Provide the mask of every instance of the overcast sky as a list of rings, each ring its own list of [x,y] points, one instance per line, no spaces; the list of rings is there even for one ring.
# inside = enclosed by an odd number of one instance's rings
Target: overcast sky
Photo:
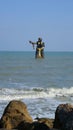
[[[29,40],[31,40],[35,42],[37,41],[38,37],[42,37],[43,41],[44,43],[45,41],[45,50],[48,51],[73,51],[73,0],[0,0],[0,50],[15,51],[31,51],[33,50],[31,44],[29,44]]]

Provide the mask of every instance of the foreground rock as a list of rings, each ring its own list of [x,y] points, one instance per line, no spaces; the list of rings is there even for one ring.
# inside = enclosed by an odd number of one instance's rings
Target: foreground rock
[[[54,128],[58,128],[56,129],[60,128],[62,130],[73,130],[73,106],[70,104],[62,104],[58,106],[56,111],[55,114]]]
[[[55,119],[43,118],[36,118],[33,122],[33,120],[29,113],[27,109],[27,107],[23,102],[14,100],[10,102],[5,109],[0,121],[0,129],[3,130],[9,130],[13,129],[22,130],[73,130],[73,106],[69,104],[60,104],[57,108],[55,114]]]
[[[35,121],[31,123],[26,123],[28,122],[24,123],[26,122],[22,122],[18,128],[20,130],[58,130],[60,129],[49,128],[51,127],[47,125],[43,122]]]
[[[18,128],[19,124],[22,124],[20,123],[24,121],[25,122],[32,122],[33,121],[32,118],[28,112],[26,105],[24,103],[20,101],[11,101],[6,108],[0,121],[0,128],[13,129],[14,129]]]
[[[53,128],[54,119],[44,118],[36,118],[36,120],[40,123],[42,123],[46,125],[50,128]]]

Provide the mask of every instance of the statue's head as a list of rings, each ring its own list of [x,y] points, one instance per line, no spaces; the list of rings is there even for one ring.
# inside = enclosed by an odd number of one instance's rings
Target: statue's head
[[[38,41],[42,41],[42,37],[41,39],[39,36]]]

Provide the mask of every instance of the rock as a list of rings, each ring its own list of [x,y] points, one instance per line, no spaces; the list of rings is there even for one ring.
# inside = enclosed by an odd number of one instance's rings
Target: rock
[[[73,130],[73,105],[69,104],[60,104],[57,108],[55,114],[54,128],[58,128],[56,129],[61,128],[63,130]]]
[[[58,129],[50,128],[49,125],[45,124],[46,123],[41,120],[43,119],[39,119],[42,121],[35,121],[31,123],[25,122],[21,122],[18,127],[18,130],[60,130]],[[46,119],[45,118],[45,120],[46,120]]]
[[[26,106],[23,102],[14,100],[10,102],[5,109],[0,121],[0,128],[13,129],[19,128],[18,127],[18,126],[21,122],[25,121],[23,122],[32,122],[33,121],[32,118],[28,112],[28,111]]]
[[[50,130],[50,129],[46,124],[38,122],[39,121],[37,121],[30,123],[26,122],[22,122],[19,126],[18,129],[21,130]]]
[[[32,125],[31,124],[33,123],[22,121],[18,126],[18,130],[32,130]]]
[[[32,123],[30,128],[32,128],[29,130],[50,130],[50,129],[46,124],[38,122],[34,122]]]
[[[38,122],[46,124],[49,128],[53,128],[54,119],[44,118],[36,118],[36,119]]]

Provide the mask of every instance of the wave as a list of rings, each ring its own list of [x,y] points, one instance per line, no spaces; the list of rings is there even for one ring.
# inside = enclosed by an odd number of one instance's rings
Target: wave
[[[9,100],[19,99],[17,100],[22,99],[30,99],[43,98],[47,98],[62,97],[73,97],[73,87],[69,87],[71,88],[45,88],[47,89],[43,88],[29,88],[31,89],[27,88],[29,89],[23,88],[21,89],[17,88],[19,89],[13,88],[1,88],[0,91],[0,101],[4,100],[8,101],[6,100],[10,101]]]

